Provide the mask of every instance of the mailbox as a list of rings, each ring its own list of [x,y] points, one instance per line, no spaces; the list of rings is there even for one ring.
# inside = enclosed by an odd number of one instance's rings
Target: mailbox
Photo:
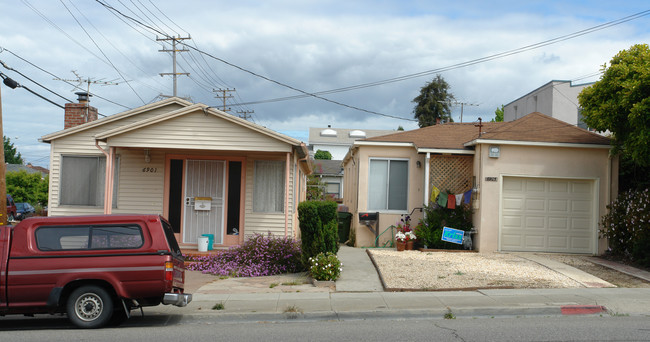
[[[378,212],[367,212],[365,213],[359,213],[359,221],[362,223],[367,224],[371,224],[377,221],[379,214]]]

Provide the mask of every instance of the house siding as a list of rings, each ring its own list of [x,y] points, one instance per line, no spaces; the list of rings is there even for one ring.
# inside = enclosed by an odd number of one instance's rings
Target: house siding
[[[251,130],[240,125],[224,120],[217,119],[212,115],[205,115],[201,110],[195,112],[111,137],[109,139],[111,145],[128,147],[145,148],[168,148],[202,150],[251,151],[291,152],[291,146],[270,137],[260,134],[252,134]]]
[[[280,236],[285,236],[285,213],[261,213],[253,211],[254,178],[255,160],[276,160],[287,161],[285,156],[273,158],[257,156],[254,156],[248,159],[246,170],[246,190],[245,213],[245,234],[249,235],[257,233],[264,234],[270,233]],[[294,208],[293,204],[294,194],[294,168],[290,166],[289,191],[289,202],[287,207],[285,203],[285,210],[288,210],[289,219],[287,231],[287,236],[296,237],[292,218],[294,214]]]

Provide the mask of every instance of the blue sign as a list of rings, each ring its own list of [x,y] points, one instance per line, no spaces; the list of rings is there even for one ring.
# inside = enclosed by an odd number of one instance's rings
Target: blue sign
[[[462,242],[464,235],[464,231],[452,228],[447,227],[443,227],[442,241],[450,242],[453,243],[458,244],[462,244]]]

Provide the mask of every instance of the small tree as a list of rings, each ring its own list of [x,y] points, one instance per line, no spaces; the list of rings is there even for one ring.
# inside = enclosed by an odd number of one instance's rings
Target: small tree
[[[417,104],[414,109],[414,116],[417,120],[420,128],[437,124],[438,120],[445,122],[453,122],[451,115],[451,104],[455,98],[449,91],[450,86],[439,74],[434,79],[421,88],[420,94],[411,101]]]
[[[319,150],[321,149],[317,150],[314,156],[314,159],[319,160],[331,160],[332,158],[332,156],[330,152],[329,151]]]
[[[48,198],[48,188],[49,180],[48,176],[43,179],[40,173],[28,173],[23,170],[15,172],[10,172],[6,173],[6,183],[7,193],[12,195],[12,196],[16,202],[27,202],[36,205],[46,205]]]
[[[4,151],[5,157],[5,162],[9,164],[24,164],[24,159],[23,161],[21,154],[17,150],[17,149],[11,141],[9,137],[3,136]]]
[[[501,105],[501,107],[498,107],[495,111],[495,118],[492,119],[491,122],[503,122],[504,120],[504,105]]]

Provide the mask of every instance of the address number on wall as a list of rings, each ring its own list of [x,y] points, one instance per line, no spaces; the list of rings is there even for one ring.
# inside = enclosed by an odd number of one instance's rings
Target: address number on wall
[[[498,178],[496,177],[485,177],[485,181],[494,182],[498,181]]]
[[[146,167],[142,169],[142,172],[145,173],[155,173],[157,172],[157,168]]]

